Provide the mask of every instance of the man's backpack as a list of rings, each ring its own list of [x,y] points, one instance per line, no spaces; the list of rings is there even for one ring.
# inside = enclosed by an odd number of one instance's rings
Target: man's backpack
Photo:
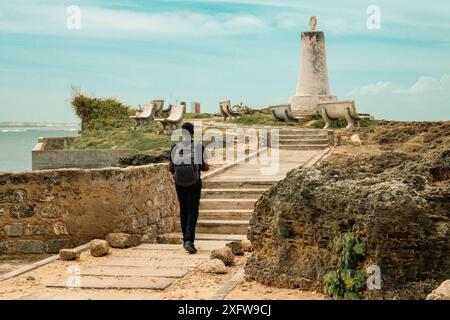
[[[184,163],[174,164],[174,175],[175,185],[183,187],[188,187],[192,186],[198,182],[200,178],[200,170],[199,165],[194,163],[195,149],[195,145],[192,141],[191,148],[191,154],[190,161],[184,157]]]

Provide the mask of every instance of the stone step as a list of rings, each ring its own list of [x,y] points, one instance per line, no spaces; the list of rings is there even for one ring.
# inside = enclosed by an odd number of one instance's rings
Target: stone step
[[[281,144],[277,147],[279,147],[279,149],[290,150],[322,150],[327,148],[329,144],[311,145],[301,144],[295,145],[291,145]]]
[[[300,136],[305,135],[303,136],[312,135],[322,135],[327,134],[326,131],[320,130],[308,130],[304,129],[306,130],[281,130],[279,131],[279,135],[293,135]]]
[[[213,198],[220,199],[227,198],[225,199],[244,198],[257,198],[267,189],[263,189],[231,188],[222,189],[202,189],[202,199]]]
[[[204,210],[225,209],[254,209],[255,202],[259,199],[255,198],[250,198],[242,199],[244,198],[228,199],[218,199],[213,198],[209,199],[200,199],[200,210]]]
[[[286,134],[280,134],[279,137],[280,141],[282,139],[300,139],[304,140],[317,139],[327,139],[327,135],[325,134],[319,133],[314,135],[310,134],[304,135]]]
[[[199,219],[204,220],[243,220],[248,221],[253,213],[253,210],[249,209],[235,210],[219,209],[217,210],[200,210],[199,213]]]
[[[275,183],[272,181],[243,181],[227,180],[207,180],[203,181],[203,188],[207,189],[228,188],[234,188],[255,189],[261,189],[261,193],[262,192],[271,187]]]
[[[243,240],[247,239],[246,235],[238,234],[234,235],[228,234],[218,234],[200,233],[196,233],[196,242],[197,244],[197,240],[206,240],[229,241],[236,241]],[[181,243],[182,241],[182,237],[181,233],[167,233],[160,237],[159,236],[160,242],[161,243]]]
[[[279,141],[279,145],[300,145],[298,144],[305,145],[314,145],[327,144],[329,140],[325,139],[280,139]],[[275,143],[274,146],[276,145]]]
[[[248,220],[198,220],[197,225],[196,231],[200,233],[221,234],[239,234],[246,235],[248,230],[248,224],[249,226]],[[176,229],[177,232],[181,232],[181,226],[180,222],[177,222]]]

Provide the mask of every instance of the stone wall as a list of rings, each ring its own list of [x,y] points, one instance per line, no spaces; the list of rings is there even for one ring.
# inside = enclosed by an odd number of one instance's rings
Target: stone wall
[[[174,231],[178,207],[174,185],[166,164],[144,166],[124,168],[111,168],[87,170],[77,169],[66,169],[39,171],[16,174],[6,173],[0,175],[0,254],[29,253],[57,253],[59,249],[77,246],[85,243],[94,238],[101,238],[111,232],[124,232],[142,235],[143,242],[156,242],[158,234]]]
[[[58,169],[63,168],[82,168],[86,169],[97,168],[104,168],[113,166],[117,166],[120,159],[129,157],[135,153],[133,150],[56,150],[42,151],[34,148],[32,152],[32,169],[35,170]]]

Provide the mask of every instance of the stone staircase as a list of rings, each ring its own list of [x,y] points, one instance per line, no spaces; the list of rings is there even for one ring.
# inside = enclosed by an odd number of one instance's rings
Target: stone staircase
[[[328,147],[328,131],[309,129],[303,129],[301,130],[280,130],[279,137],[279,143],[278,145],[279,149],[292,150],[322,150]]]
[[[278,170],[274,175],[266,176],[261,175],[261,165],[247,163],[239,165],[209,179],[204,179],[203,183],[202,196],[200,203],[200,209],[196,232],[196,240],[212,240],[229,241],[246,239],[250,218],[254,210],[255,203],[265,191],[278,181],[284,178],[287,172],[304,164],[318,154],[320,150],[303,149],[299,151],[296,143],[288,146],[295,146],[295,150],[284,149],[280,150],[280,164]],[[299,134],[289,130],[289,134],[282,132],[286,136],[292,135],[295,141],[305,146],[326,145],[326,134],[318,134],[317,131]],[[181,226],[178,220],[175,232],[158,237],[160,243],[180,243],[181,235]],[[312,144],[302,143],[307,140]],[[320,139],[320,143],[315,142]]]

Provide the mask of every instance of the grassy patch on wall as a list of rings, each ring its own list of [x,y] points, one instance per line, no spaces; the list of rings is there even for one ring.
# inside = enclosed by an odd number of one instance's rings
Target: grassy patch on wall
[[[167,135],[159,135],[151,129],[145,130],[133,130],[129,128],[114,128],[116,129],[102,130],[91,130],[83,132],[81,136],[77,137],[72,145],[72,149],[129,149],[136,150],[137,153],[151,155],[157,155],[168,151],[173,142],[171,141],[171,137]]]

